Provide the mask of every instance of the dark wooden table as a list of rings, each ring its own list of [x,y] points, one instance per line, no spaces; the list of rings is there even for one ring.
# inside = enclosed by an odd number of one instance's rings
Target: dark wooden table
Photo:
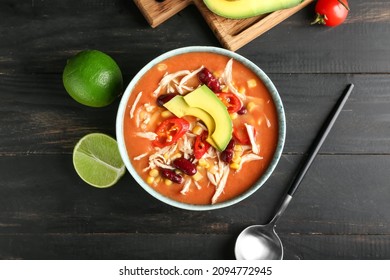
[[[267,222],[286,191],[299,164],[331,108],[348,83],[355,83],[355,89],[333,129],[286,212],[276,227],[285,246],[285,259],[390,259],[390,2],[386,0],[350,0],[351,14],[344,24],[335,28],[312,26],[314,3],[237,51],[254,62],[268,74],[280,92],[285,107],[287,122],[287,138],[282,158],[271,178],[256,194],[235,206],[214,211],[194,212],[177,209],[160,203],[140,188],[128,173],[117,185],[108,189],[96,189],[83,183],[72,167],[72,148],[81,137],[92,132],[102,132],[115,136],[115,119],[119,100],[107,108],[95,109],[80,105],[71,99],[63,88],[61,75],[67,58],[84,49],[98,49],[111,55],[121,67],[126,85],[149,60],[168,50],[189,45],[220,45],[195,7],[191,6],[155,29],[151,29],[131,0],[58,1],[31,0],[27,1],[0,0],[0,259],[232,259],[235,240],[240,231],[248,225]]]

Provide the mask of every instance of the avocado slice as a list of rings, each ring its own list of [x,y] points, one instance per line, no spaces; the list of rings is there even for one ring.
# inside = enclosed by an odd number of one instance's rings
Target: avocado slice
[[[209,89],[206,85],[202,85],[202,86],[188,94],[183,97],[184,101],[191,107],[200,109],[206,112],[211,116],[214,121],[215,125],[215,131],[211,134],[211,138],[214,142],[218,150],[223,151],[226,147],[231,139],[232,135],[232,121],[226,107],[215,94],[212,90]]]
[[[216,144],[214,142],[210,137],[215,130],[215,124],[214,120],[209,113],[199,108],[189,106],[181,95],[177,95],[169,101],[164,104],[163,106],[176,116],[180,118],[187,115],[193,116],[198,118],[206,125],[209,135],[207,141],[213,146],[217,148]]]
[[[247,18],[276,11],[279,10],[293,7],[303,2],[303,0],[270,0],[266,1],[256,0],[202,0],[205,4],[211,11],[220,16],[233,19],[240,19]]]

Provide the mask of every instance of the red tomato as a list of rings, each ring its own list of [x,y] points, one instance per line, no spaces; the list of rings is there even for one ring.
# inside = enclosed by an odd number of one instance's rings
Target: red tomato
[[[183,119],[174,117],[169,119],[164,120],[157,128],[155,132],[157,135],[156,139],[151,143],[155,146],[160,148],[174,144],[179,139],[189,130],[189,122]]]
[[[248,145],[246,144],[250,144],[250,139],[246,128],[244,124],[238,124],[240,125],[235,125],[233,128],[233,135],[236,140],[241,144]]]
[[[240,110],[242,106],[242,104],[240,100],[237,96],[232,93],[216,93],[216,94],[218,97],[225,105],[226,106],[229,113],[234,113]]]
[[[207,151],[209,149],[210,145],[206,140],[208,136],[208,131],[203,131],[202,134],[197,136],[195,140],[194,147],[194,155],[196,159],[200,159]]]
[[[313,24],[317,23],[326,25],[327,26],[335,26],[339,25],[344,22],[348,14],[349,10],[348,0],[318,0],[315,7],[315,11],[317,16]]]

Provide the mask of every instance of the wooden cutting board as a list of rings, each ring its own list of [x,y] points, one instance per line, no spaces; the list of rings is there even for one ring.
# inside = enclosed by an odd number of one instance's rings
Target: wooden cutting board
[[[202,0],[166,0],[161,2],[154,0],[133,0],[148,22],[152,27],[156,27],[182,10],[190,4],[194,4],[199,10],[205,19],[211,29],[220,42],[222,46],[230,50],[235,51],[286,19],[306,6],[314,0],[306,0],[299,5],[289,9],[281,10],[267,14],[260,15],[252,18],[236,20],[223,18],[211,12],[205,5]]]

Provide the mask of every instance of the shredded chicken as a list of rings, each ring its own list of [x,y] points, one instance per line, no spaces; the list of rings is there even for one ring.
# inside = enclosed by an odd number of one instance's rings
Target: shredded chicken
[[[271,123],[269,119],[268,118],[264,112],[264,117],[266,121],[267,127],[270,128],[271,127]]]
[[[180,142],[179,150],[183,153],[183,157],[187,159],[193,154],[193,146],[194,140],[190,133],[186,133],[182,138]]]
[[[166,162],[164,158],[165,157],[160,156],[155,158],[154,158],[150,164],[150,167],[153,169],[157,167],[163,168],[166,169],[174,170],[175,168],[169,164],[165,163]]]
[[[261,160],[264,158],[256,154],[250,153],[248,154],[243,155],[241,160],[240,162],[240,166],[238,170],[237,171],[237,172],[240,171],[244,163],[249,162],[255,160]]]
[[[148,153],[145,153],[141,154],[133,158],[135,160],[140,160],[145,157],[148,156]]]
[[[259,154],[259,148],[255,140],[255,130],[253,126],[246,123],[245,124],[245,125],[249,138],[252,148],[252,152],[256,154]]]
[[[151,169],[155,169],[157,167],[174,170],[175,169],[171,164],[172,156],[175,152],[177,148],[177,144],[171,146],[167,146],[163,148],[156,148],[154,153],[150,155],[149,156],[149,166],[143,170],[146,171]]]
[[[139,101],[142,95],[142,91],[140,92],[139,92],[131,108],[130,113],[130,118],[132,119],[134,116],[134,112]]]
[[[149,113],[153,111],[154,110],[156,106],[152,105],[149,103],[145,103],[144,105],[145,111]]]
[[[212,184],[215,186],[217,186],[217,183],[215,179],[213,174],[211,172],[207,171],[207,177],[211,183]]]
[[[183,195],[184,195],[189,191],[191,184],[192,180],[190,179],[188,179],[184,184],[184,185],[181,191],[179,192]]]
[[[136,125],[139,129],[141,121],[141,116],[140,112],[142,111],[142,107],[139,107],[136,111]]]
[[[232,71],[233,59],[230,59],[226,65],[223,73],[221,77],[224,83],[234,95],[235,95],[239,98],[241,102],[246,99],[246,96],[238,91],[234,86],[233,84]]]
[[[202,186],[196,181],[194,181],[194,183],[198,190],[202,189]]]
[[[137,127],[142,129],[145,133],[147,129],[149,124],[155,122],[158,117],[159,117],[160,113],[158,110],[156,110],[157,107],[149,103],[145,103],[137,108],[135,113],[136,117],[135,123],[136,122]]]
[[[220,196],[223,192],[226,185],[227,179],[230,171],[230,167],[228,165],[224,165],[222,172],[223,170],[222,176],[217,186],[216,185],[216,190],[212,198],[211,204],[215,204]]]
[[[189,86],[185,85],[189,80],[197,75],[204,67],[205,66],[202,66],[197,69],[193,71],[185,70],[178,71],[174,73],[166,73],[160,82],[157,88],[154,92],[155,96],[159,95],[161,91],[163,91],[167,93],[172,93],[176,92],[182,95],[189,92],[194,90],[196,88]]]
[[[172,73],[170,74],[166,73],[163,78],[160,82],[158,88],[154,91],[154,95],[157,96],[160,92],[161,90],[166,89],[168,93],[173,93],[173,89],[171,83],[178,84],[178,82],[176,79],[177,77],[184,76],[192,73],[188,70],[182,70],[174,73]]]
[[[156,133],[152,132],[137,132],[136,135],[142,138],[143,138],[153,141],[156,139],[157,135]]]
[[[203,65],[197,69],[193,71],[189,74],[182,78],[178,86],[178,90],[180,94],[181,94],[185,93],[180,91],[182,91],[182,89],[186,89],[188,91],[194,89],[191,87],[185,87],[186,82],[197,75],[204,67]]]

